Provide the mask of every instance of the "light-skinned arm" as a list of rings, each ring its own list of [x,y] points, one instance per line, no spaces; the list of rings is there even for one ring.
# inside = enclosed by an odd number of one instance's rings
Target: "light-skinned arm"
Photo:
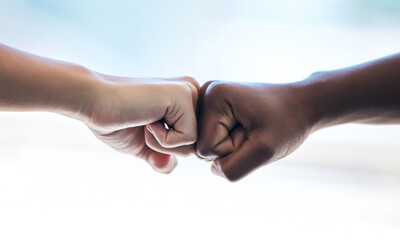
[[[134,155],[147,161],[155,170],[165,173],[171,172],[177,164],[176,159],[173,155],[187,155],[193,152],[193,143],[197,140],[196,111],[198,89],[199,85],[193,78],[187,77],[169,78],[171,79],[151,78],[145,79],[111,76],[92,71],[79,65],[50,59],[31,54],[0,44],[0,111],[42,111],[58,113],[81,121],[87,125],[98,138],[113,148],[126,153]],[[164,127],[163,123],[167,123],[172,129],[168,131]]]

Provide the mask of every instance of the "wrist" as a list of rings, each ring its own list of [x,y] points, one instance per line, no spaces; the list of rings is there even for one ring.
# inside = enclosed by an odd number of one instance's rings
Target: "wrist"
[[[55,96],[53,96],[53,102],[55,107],[54,112],[85,122],[89,121],[94,102],[96,97],[103,88],[103,83],[99,78],[98,74],[82,66],[73,64],[67,64],[62,68],[65,73],[60,75],[65,77],[61,82],[62,87],[60,92],[55,92]]]
[[[330,126],[335,124],[336,114],[331,111],[337,107],[333,106],[334,102],[335,95],[333,92],[332,82],[328,80],[330,79],[329,72],[315,72],[308,77],[304,80],[299,82],[293,83],[295,89],[302,107],[303,107],[302,111],[305,113],[308,124],[311,132],[315,131],[322,128]]]
[[[360,121],[364,115],[359,113],[359,99],[357,99],[356,86],[350,79],[352,78],[351,72],[343,71],[325,71],[323,72],[316,72],[312,74],[306,79],[300,82],[296,83],[303,97],[307,111],[309,121],[312,127],[311,130],[315,131],[319,129],[335,125],[347,123],[355,121]]]

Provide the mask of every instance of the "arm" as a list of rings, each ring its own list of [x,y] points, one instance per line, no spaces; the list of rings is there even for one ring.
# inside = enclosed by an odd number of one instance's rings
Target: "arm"
[[[58,113],[81,121],[87,125],[98,138],[115,149],[145,159],[156,171],[168,173],[176,166],[176,159],[172,155],[186,155],[193,152],[193,144],[197,138],[197,132],[195,110],[197,102],[197,94],[198,84],[194,79],[187,77],[168,79],[144,79],[110,76],[95,72],[78,65],[49,59],[22,52],[0,44],[0,111],[46,111]],[[174,128],[168,132],[163,126],[163,121]]]
[[[238,180],[261,166],[283,158],[298,148],[311,132],[330,126],[352,122],[367,123],[400,123],[400,54],[398,54],[371,62],[339,70],[315,73],[305,80],[296,83],[286,84],[265,84],[210,82],[203,86],[200,92],[200,106],[199,137],[196,148],[199,156],[208,159],[214,159],[211,171],[232,181]]]
[[[304,93],[310,96],[310,102],[314,103],[313,116],[316,128],[352,122],[379,124],[400,123],[400,54],[398,54],[355,66],[334,71],[317,73],[310,76],[308,80],[298,83],[299,87],[305,89]]]
[[[91,71],[80,66],[59,61],[44,58],[27,53],[19,51],[4,45],[0,45],[0,111],[48,111],[61,113],[71,117],[76,117],[82,120],[88,120],[90,113],[91,104],[90,100],[96,93],[96,81]]]

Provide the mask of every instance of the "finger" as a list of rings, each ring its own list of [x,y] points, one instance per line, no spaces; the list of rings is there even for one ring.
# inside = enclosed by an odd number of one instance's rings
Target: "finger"
[[[146,158],[145,159],[154,170],[161,173],[168,174],[172,172],[175,168],[177,165],[177,161],[176,157],[172,156],[172,155],[160,153],[153,150],[149,148],[148,150],[149,152]]]
[[[199,106],[199,137],[196,146],[196,154],[201,158],[210,159],[224,156],[234,151],[237,146],[239,146],[245,136],[244,129],[239,127],[233,115],[231,107],[224,98],[224,94],[218,82],[208,82],[201,88],[199,97],[200,101]]]
[[[148,124],[147,127],[154,137],[163,148],[175,148],[181,146],[194,144],[197,140],[197,120],[195,110],[197,103],[197,90],[190,84],[191,88],[186,85],[181,85],[180,94],[180,98],[174,98],[167,110],[162,120],[160,121]],[[164,122],[169,125],[172,129],[165,129]],[[193,99],[191,103],[189,99]]]
[[[186,84],[190,89],[192,94],[193,106],[195,111],[197,110],[198,100],[198,93],[200,89],[200,85],[194,78],[186,76],[182,77],[177,77],[165,79],[169,81],[174,81]]]
[[[244,141],[236,151],[229,155],[215,160],[212,165],[212,172],[217,175],[225,178],[230,181],[236,181],[242,178],[261,166],[265,165],[266,163],[271,162],[272,157],[274,156],[274,152],[272,148],[264,144],[260,144],[259,140],[254,139]]]
[[[243,127],[239,125],[229,132],[227,137],[213,147],[213,154],[220,158],[225,156],[235,151],[243,142],[246,138],[247,132],[246,134],[246,130]]]
[[[168,115],[165,116],[165,120],[168,125],[174,127],[171,129],[166,129],[163,122],[159,121],[152,123],[147,125],[147,129],[154,137],[163,148],[175,148],[181,146],[194,144],[197,139],[197,123],[195,115],[192,109],[177,118],[175,123],[174,121],[168,119]]]
[[[145,135],[145,141],[147,146],[156,151],[162,153],[166,154],[170,154],[184,157],[189,156],[189,155],[194,153],[194,146],[192,145],[185,145],[173,148],[166,148],[162,147],[152,133],[147,129],[146,128]]]
[[[202,86],[201,87],[199,91],[198,92],[198,109],[200,115],[202,108],[203,110],[204,101],[206,90],[207,90],[209,85],[215,82],[218,82],[213,80],[212,81],[208,81]]]
[[[176,167],[177,163],[177,159],[171,155],[158,152],[150,148],[145,144],[144,139],[144,135],[146,131],[143,127],[139,128],[130,128],[113,132],[112,134],[103,134],[93,131],[94,134],[101,140],[116,150],[124,152],[135,156],[144,160],[149,163],[152,168],[158,172],[163,173],[169,173]]]

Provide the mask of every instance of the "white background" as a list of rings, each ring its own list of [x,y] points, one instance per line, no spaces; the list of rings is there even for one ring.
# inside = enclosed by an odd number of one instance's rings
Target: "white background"
[[[240,182],[230,183],[211,174],[209,164],[194,158],[180,159],[177,169],[169,176],[154,173],[142,160],[115,152],[96,139],[84,125],[74,120],[48,113],[0,113],[0,239],[288,239],[400,239],[400,127],[349,125],[330,128],[313,134],[300,149],[287,158],[261,169]],[[400,5],[398,1],[358,0],[300,1],[221,1],[202,0],[188,1],[164,1],[160,0],[140,1],[102,1],[0,0],[0,42],[44,56],[74,62],[104,73],[131,76],[169,76],[190,75],[202,82],[213,79],[232,81],[289,82],[301,80],[314,71],[339,68],[398,52],[400,48]]]

